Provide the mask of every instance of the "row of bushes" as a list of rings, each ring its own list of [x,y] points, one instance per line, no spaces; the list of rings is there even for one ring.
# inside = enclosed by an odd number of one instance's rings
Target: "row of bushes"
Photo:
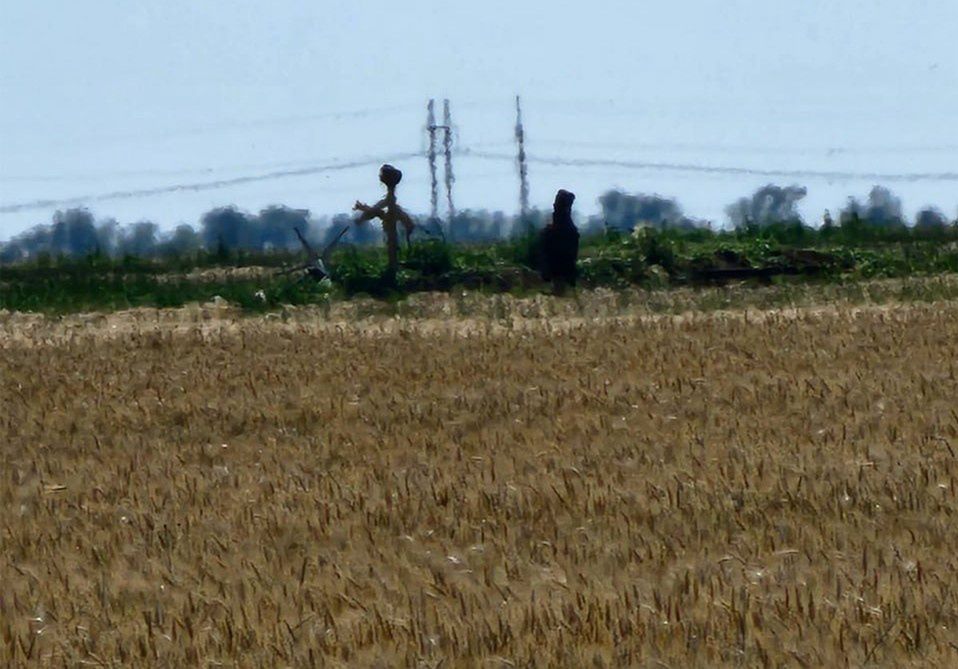
[[[455,246],[440,239],[421,239],[402,249],[400,271],[394,278],[385,273],[386,258],[383,248],[347,245],[332,254],[332,282],[322,284],[262,271],[251,278],[240,271],[228,279],[190,276],[190,270],[213,266],[226,267],[261,266],[277,268],[303,261],[301,255],[286,251],[268,254],[244,252],[219,254],[202,251],[167,259],[117,258],[94,254],[82,259],[41,257],[31,262],[0,267],[0,309],[57,311],[124,308],[134,306],[175,306],[194,301],[206,301],[216,295],[249,308],[271,308],[283,303],[302,304],[328,299],[330,293],[346,297],[363,293],[383,297],[425,290],[447,290],[457,287],[502,291],[523,291],[542,287],[535,270],[535,235],[531,234],[492,244]],[[613,230],[582,239],[579,264],[580,286],[606,286],[682,284],[753,276],[764,281],[778,274],[812,274],[821,279],[839,276],[885,277],[958,271],[958,236],[950,228],[931,238],[915,230],[886,230],[883,236],[854,237],[855,231],[840,225],[831,230],[785,224],[733,231],[640,229],[629,234]]]

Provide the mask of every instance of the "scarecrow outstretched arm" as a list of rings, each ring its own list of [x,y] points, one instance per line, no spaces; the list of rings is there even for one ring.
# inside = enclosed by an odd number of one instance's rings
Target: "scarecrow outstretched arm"
[[[356,222],[359,223],[367,221],[373,218],[378,218],[382,219],[385,215],[384,207],[386,204],[386,200],[384,199],[371,206],[367,205],[359,201],[355,202],[353,209],[356,211],[361,211],[362,213],[358,218]]]

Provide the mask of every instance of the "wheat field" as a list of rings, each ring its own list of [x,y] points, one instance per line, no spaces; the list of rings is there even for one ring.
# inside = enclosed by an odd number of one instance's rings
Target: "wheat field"
[[[477,298],[473,309],[439,297],[418,315],[366,315],[325,310],[248,318],[215,307],[56,319],[6,314],[0,327],[0,666],[131,667],[423,667],[956,666],[958,662],[958,460],[958,302],[809,307],[653,314],[607,295],[575,306],[569,300]]]

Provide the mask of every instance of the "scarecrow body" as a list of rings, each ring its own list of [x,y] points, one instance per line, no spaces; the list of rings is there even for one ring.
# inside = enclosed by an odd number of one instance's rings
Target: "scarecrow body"
[[[354,204],[354,210],[362,212],[356,222],[360,224],[373,218],[380,218],[386,239],[388,259],[388,272],[394,277],[398,267],[398,236],[397,223],[402,223],[405,230],[407,245],[415,224],[411,217],[398,205],[396,195],[396,188],[402,177],[401,171],[390,165],[383,165],[380,171],[380,181],[387,187],[387,193],[385,197],[374,205],[370,206],[358,201]]]

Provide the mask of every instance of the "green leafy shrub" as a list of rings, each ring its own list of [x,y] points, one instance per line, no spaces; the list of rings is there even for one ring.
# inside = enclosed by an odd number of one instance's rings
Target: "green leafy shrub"
[[[426,276],[437,276],[451,271],[453,267],[453,256],[452,249],[449,244],[439,239],[429,239],[421,241],[417,241],[407,249],[403,265],[405,269],[411,270]]]
[[[671,274],[675,272],[677,267],[677,259],[674,242],[670,239],[668,235],[649,227],[637,228],[633,235],[634,241],[640,254],[648,265],[658,265]]]

